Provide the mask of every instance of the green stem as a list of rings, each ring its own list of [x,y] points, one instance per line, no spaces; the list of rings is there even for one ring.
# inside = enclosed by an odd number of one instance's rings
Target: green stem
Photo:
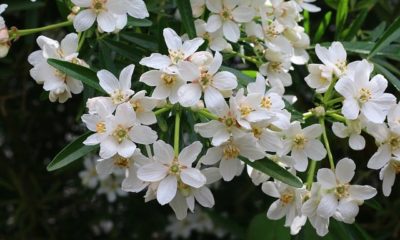
[[[315,175],[316,165],[317,162],[313,160],[311,160],[310,168],[309,169],[307,175],[307,180],[306,185],[308,190],[310,190],[312,185],[313,181]]]
[[[78,36],[79,36],[78,46],[78,50],[77,51],[79,52],[83,45],[85,41],[86,37],[86,32],[80,32]]]
[[[244,59],[257,65],[258,66],[262,64],[261,62],[256,59],[252,57],[246,56],[238,52],[231,50],[233,51],[226,52],[229,53],[230,53],[240,57]]]
[[[72,22],[70,21],[66,21],[64,22],[58,23],[42,27],[29,29],[25,29],[19,30],[15,28],[9,31],[10,39],[11,40],[24,36],[40,32],[56,29],[72,25]]]
[[[310,111],[303,114],[303,120],[307,120],[309,118],[313,116],[313,113]]]
[[[330,165],[330,167],[333,171],[335,168],[335,166],[332,153],[331,150],[329,142],[327,135],[327,133],[325,123],[325,119],[320,117],[319,122],[321,124],[323,131],[323,139],[325,147],[326,148],[329,161]]]
[[[156,116],[160,115],[171,110],[172,106],[173,105],[169,105],[165,107],[159,109],[154,112]]]
[[[179,153],[179,148],[180,128],[181,116],[181,112],[182,111],[178,110],[175,117],[175,121],[174,138],[174,152],[176,157],[178,157]]]
[[[323,102],[325,106],[329,106],[327,104],[330,99],[331,99],[332,93],[337,80],[335,77],[330,84],[330,86],[329,86],[327,91],[325,93],[323,98]]]
[[[336,103],[341,102],[345,99],[342,97],[338,97],[340,98],[333,99],[326,102],[326,106],[330,106],[335,104]]]
[[[196,112],[203,116],[209,119],[214,120],[218,120],[219,118],[218,116],[211,113],[205,109],[202,109]]]
[[[338,121],[345,123],[346,121],[346,120],[342,115],[335,113],[327,113],[328,116]]]

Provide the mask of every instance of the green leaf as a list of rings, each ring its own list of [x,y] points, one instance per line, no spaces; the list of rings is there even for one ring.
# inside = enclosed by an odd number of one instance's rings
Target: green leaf
[[[253,70],[242,70],[241,72],[247,76],[254,79],[257,77],[257,71]]]
[[[376,42],[377,39],[382,35],[385,30],[386,26],[386,22],[381,22],[377,27],[370,32],[370,39],[371,37],[370,41],[375,42]]]
[[[105,93],[104,91],[98,83],[99,82],[95,72],[92,70],[88,68],[75,64],[68,62],[55,59],[48,59],[47,61],[50,65],[64,73],[73,78],[81,81],[86,85],[95,89],[100,92]]]
[[[197,37],[193,18],[191,5],[189,0],[177,0],[177,4],[180,15],[181,15],[182,23],[190,39]]]
[[[128,59],[137,63],[141,60],[144,55],[146,55],[143,51],[143,50],[137,48],[137,47],[121,42],[108,39],[105,39],[101,40],[104,44],[106,46],[120,55]]]
[[[386,68],[379,64],[375,62],[374,65],[377,72],[385,76],[389,81],[397,90],[398,91],[400,91],[400,83],[399,79],[388,70]]]
[[[157,52],[158,50],[158,43],[154,38],[153,36],[148,36],[148,35],[131,32],[127,32],[125,33],[121,33],[120,36],[126,40],[139,46],[145,49],[147,49],[153,52]]]
[[[336,15],[336,29],[335,33],[336,39],[339,39],[340,35],[342,32],[342,30],[347,19],[348,14],[349,0],[340,0],[339,3]]]
[[[371,51],[368,57],[368,58],[372,58],[374,55],[378,53],[378,51],[389,45],[390,43],[399,38],[400,38],[400,17],[398,17],[394,22],[394,23],[389,26],[387,30],[383,33],[382,37],[378,40],[374,47]]]
[[[290,228],[284,226],[285,221],[284,218],[277,220],[271,220],[267,218],[266,214],[262,213],[255,216],[251,221],[247,230],[247,235],[246,240],[268,240],[291,239],[290,234]]]
[[[255,169],[256,169],[266,174],[271,177],[284,183],[297,188],[302,188],[303,184],[299,178],[295,176],[279,165],[273,161],[267,158],[262,159],[254,161],[253,162],[243,157],[239,157],[241,161],[242,161]]]
[[[47,171],[54,171],[58,169],[62,168],[68,165],[86,155],[91,152],[96,150],[99,146],[98,145],[92,146],[87,146],[82,143],[84,142],[89,135],[94,134],[91,132],[87,132],[79,137],[69,144],[56,155],[53,160],[49,163],[47,167]]]
[[[127,26],[140,27],[149,27],[153,25],[152,21],[151,21],[147,19],[140,19],[134,18],[130,16],[128,16]]]
[[[324,18],[319,25],[319,26],[315,35],[313,41],[314,42],[316,43],[320,41],[321,37],[325,34],[326,30],[327,30],[331,20],[332,14],[332,12],[330,11],[325,14]]]
[[[350,28],[346,29],[346,33],[344,39],[348,41],[353,39],[361,28],[369,12],[368,8],[367,10],[362,11],[352,23]]]

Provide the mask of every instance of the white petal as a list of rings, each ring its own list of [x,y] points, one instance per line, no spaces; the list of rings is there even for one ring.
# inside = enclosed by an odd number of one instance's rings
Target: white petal
[[[99,159],[96,165],[96,172],[101,176],[105,176],[111,174],[113,172],[114,164],[113,159]]]
[[[355,200],[365,200],[373,198],[377,193],[376,189],[372,187],[367,185],[363,186],[359,185],[350,185],[349,190],[350,197]]]
[[[149,17],[149,13],[143,0],[131,0],[127,2],[127,11],[129,15],[135,18],[142,19]]]
[[[355,218],[357,215],[359,211],[359,208],[357,204],[353,201],[345,199],[344,199],[339,202],[337,209],[337,210],[340,214],[343,222],[350,224],[354,222]]]
[[[202,158],[201,156],[200,162],[206,165],[212,165],[216,163],[220,160],[221,160],[222,156],[222,149],[219,147],[213,147],[208,149],[206,155],[205,154]]]
[[[210,208],[214,206],[215,202],[213,195],[209,188],[205,187],[203,187],[193,192],[194,196],[196,199],[198,203],[204,207]]]
[[[159,161],[165,164],[169,164],[173,161],[174,157],[174,151],[171,145],[168,144],[161,140],[158,141],[153,144],[154,152],[154,156],[155,160]]]
[[[180,87],[178,91],[179,102],[182,106],[187,107],[194,106],[200,99],[202,92],[202,90],[199,84],[190,83],[192,84],[187,84]]]
[[[146,57],[142,59],[139,63],[144,66],[146,66],[150,68],[159,69],[159,70],[164,69],[171,65],[171,60],[168,56],[162,55],[158,53],[152,53],[150,57]]]
[[[157,133],[149,127],[148,126],[144,126],[138,125],[139,126],[134,126],[129,133],[129,136],[131,140],[137,143],[144,144],[150,144],[154,143],[157,139]]]
[[[341,183],[344,184],[349,183],[352,179],[355,173],[356,166],[353,160],[352,160],[348,158],[343,158],[337,163],[335,172],[337,180]]]
[[[186,61],[181,61],[177,66],[180,77],[185,81],[193,82],[194,81],[199,79],[200,77],[200,70],[198,66],[190,62]]]
[[[372,156],[368,162],[367,167],[371,169],[379,169],[383,167],[386,163],[388,163],[391,157],[391,152],[389,144],[384,144],[379,147],[377,152]]]
[[[321,160],[326,157],[327,152],[323,144],[318,140],[313,139],[308,141],[305,151],[308,157],[313,160],[317,160],[317,161]]]
[[[71,33],[67,35],[66,35],[64,39],[61,42],[61,48],[64,54],[68,56],[69,55],[76,53],[78,48],[78,35],[75,33]]]
[[[127,139],[125,140],[119,144],[117,150],[119,155],[121,155],[123,157],[127,158],[132,156],[136,148],[136,145],[131,141]]]
[[[222,4],[222,0],[206,0],[206,5],[209,10],[214,13],[219,13],[221,12],[223,8]]]
[[[343,102],[342,113],[344,116],[346,118],[350,120],[354,120],[358,117],[360,109],[359,105],[357,101],[353,99],[345,99]]]
[[[188,208],[186,200],[182,195],[178,193],[175,197],[170,203],[171,208],[174,210],[176,217],[179,220],[183,220],[187,215],[187,210]]]
[[[206,178],[200,171],[200,170],[193,168],[186,168],[188,169],[183,169],[180,175],[182,181],[186,184],[195,188],[199,188],[203,186],[206,182]]]
[[[168,47],[168,49],[176,51],[180,50],[182,46],[182,40],[176,33],[173,29],[169,28],[165,28],[163,31],[163,33],[167,47]]]
[[[221,71],[223,72],[218,72],[213,78],[213,86],[218,89],[221,90],[231,90],[236,88],[238,84],[237,81],[237,79],[235,75],[231,73],[226,71]]]
[[[304,133],[304,135],[308,138],[317,138],[321,136],[322,132],[322,128],[320,124],[314,124],[312,125],[307,127],[303,129]]]
[[[198,140],[190,145],[184,148],[180,153],[178,157],[179,162],[187,166],[191,166],[192,164],[197,158],[201,151],[203,146],[202,145]]]
[[[250,22],[253,18],[255,14],[254,8],[249,7],[245,6],[239,6],[232,11],[232,15],[235,21],[243,23],[246,22]]]
[[[184,52],[184,59],[188,58],[189,57],[197,51],[200,46],[204,43],[204,40],[201,38],[193,38],[195,39],[187,40],[183,43],[182,50],[183,54]]]
[[[332,125],[332,130],[333,132],[337,137],[344,138],[348,137],[347,128],[343,123],[339,122],[334,122]]]
[[[383,181],[382,186],[383,190],[383,194],[388,197],[391,193],[392,187],[393,186],[395,181],[396,175],[395,171],[388,165],[382,169],[380,173],[381,177],[380,177]]]
[[[336,197],[332,194],[327,194],[322,197],[318,207],[317,210],[317,214],[322,217],[325,218],[330,218],[334,214],[336,210],[338,205],[338,201]]]
[[[349,140],[349,146],[354,150],[361,150],[365,148],[365,140],[363,136],[358,134],[351,134]]]
[[[221,17],[218,15],[212,15],[208,18],[206,28],[207,32],[215,32],[220,29],[223,23]]]
[[[86,8],[91,6],[91,0],[71,0],[73,4],[75,4],[77,6],[82,7],[86,7]]]
[[[121,89],[127,90],[131,88],[131,82],[132,76],[136,65],[130,64],[122,70],[119,77],[119,81]]]
[[[160,183],[157,190],[157,198],[158,202],[162,205],[164,205],[170,202],[175,196],[177,192],[177,179],[175,176],[171,175],[168,176],[160,182]]]
[[[285,214],[286,210],[284,206],[282,205],[280,200],[276,200],[276,201],[272,203],[269,209],[268,208],[267,216],[269,219],[276,220],[281,219]]]
[[[231,159],[225,160],[227,159],[222,159],[219,166],[220,172],[222,176],[225,181],[231,181],[234,177],[239,169],[240,163],[238,159]]]
[[[323,189],[331,189],[336,187],[336,177],[334,173],[329,169],[323,168],[318,170],[317,177],[318,183],[320,183]]]
[[[223,32],[225,37],[230,41],[235,43],[239,40],[240,36],[240,30],[238,25],[232,21],[227,21],[223,23]]]
[[[262,191],[266,194],[272,197],[276,198],[280,198],[280,194],[277,188],[276,187],[275,183],[270,181],[269,181],[262,183]]]
[[[109,94],[112,94],[114,91],[119,89],[119,82],[117,78],[110,72],[106,70],[102,70],[98,72],[97,75],[99,79],[99,83],[104,90]]]
[[[152,163],[143,166],[139,168],[137,174],[138,178],[142,180],[142,181],[155,182],[159,181],[167,176],[168,171],[167,167],[166,167],[159,163]]]
[[[97,20],[99,28],[103,30],[105,32],[113,32],[116,28],[116,19],[113,15],[113,14],[106,12],[102,12],[97,16]]]
[[[82,10],[84,11],[79,12],[77,16],[76,15],[73,22],[74,28],[75,28],[77,32],[82,32],[88,29],[92,26],[96,19],[96,15],[93,11],[89,9]]]

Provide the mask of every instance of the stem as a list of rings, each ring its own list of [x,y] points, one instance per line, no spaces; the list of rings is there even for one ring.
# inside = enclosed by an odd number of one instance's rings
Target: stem
[[[317,162],[313,160],[311,160],[310,168],[309,169],[307,175],[307,180],[306,185],[308,190],[310,190],[312,185],[313,181],[315,175],[316,165]]]
[[[328,113],[327,115],[338,121],[343,122],[344,122],[345,124],[346,120],[342,115],[335,113]]]
[[[80,32],[78,36],[79,36],[78,46],[78,50],[77,51],[79,52],[83,45],[85,41],[86,37],[86,32]]]
[[[330,100],[326,102],[326,106],[330,106],[335,104],[336,103],[341,102],[345,99],[342,97],[340,97],[332,100]]]
[[[216,115],[215,115],[204,109],[202,109],[196,112],[199,113],[201,115],[202,115],[207,118],[213,120],[217,120],[220,118]]]
[[[240,57],[244,59],[257,65],[257,66],[262,64],[260,63],[262,62],[260,62],[256,59],[252,57],[246,56],[238,52],[231,50],[233,51],[226,52],[229,53],[230,53]]]
[[[152,153],[150,146],[151,145],[145,145],[146,150],[148,158],[152,159],[153,158]]]
[[[331,98],[332,92],[334,89],[335,84],[337,80],[338,79],[334,78],[331,83],[324,95],[323,100],[324,105],[327,106],[328,106],[327,104],[328,102]]]
[[[173,105],[169,105],[165,107],[159,109],[154,112],[156,116],[159,115],[160,115],[171,110],[172,106]]]
[[[307,120],[309,118],[313,116],[313,113],[310,111],[303,114],[303,120]]]
[[[324,118],[320,118],[319,121],[323,129],[323,138],[324,144],[326,148],[329,161],[331,170],[334,170],[335,168],[335,166],[332,153],[331,150],[327,135],[326,127],[325,124],[325,120]]]
[[[9,31],[10,39],[11,40],[24,36],[40,32],[45,31],[56,29],[72,25],[72,22],[70,21],[66,21],[64,22],[58,23],[42,27],[36,28],[19,30],[15,28]]]
[[[178,157],[179,153],[179,144],[180,130],[181,114],[181,110],[178,110],[176,114],[175,121],[174,138],[174,148],[175,156]]]

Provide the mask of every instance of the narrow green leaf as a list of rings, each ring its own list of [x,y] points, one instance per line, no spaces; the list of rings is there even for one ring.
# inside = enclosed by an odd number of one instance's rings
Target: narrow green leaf
[[[154,38],[153,36],[148,36],[148,35],[131,32],[127,32],[123,33],[120,33],[120,36],[126,40],[139,46],[145,49],[147,49],[153,52],[157,52],[158,50],[158,43]]]
[[[92,70],[88,68],[75,64],[68,62],[55,59],[48,59],[47,61],[50,65],[64,73],[73,78],[81,81],[86,85],[95,89],[100,92],[104,93],[104,91],[98,83],[99,82],[95,72]]]
[[[378,1],[379,0],[363,0],[361,1],[357,1],[356,5],[355,5],[354,9],[351,10],[355,11],[363,10],[367,9],[369,10],[373,8]]]
[[[322,37],[325,33],[328,28],[329,25],[331,21],[332,13],[331,11],[330,11],[326,13],[323,19],[319,25],[315,35],[314,36],[313,42],[318,43]]]
[[[398,17],[388,28],[383,34],[381,38],[379,38],[379,39],[372,50],[371,51],[368,57],[368,58],[372,58],[377,52],[387,46],[392,42],[397,39],[400,38],[400,17]]]
[[[99,146],[98,145],[92,146],[87,146],[83,144],[83,143],[89,135],[93,134],[92,132],[88,132],[80,136],[69,144],[56,155],[53,160],[49,163],[47,167],[47,171],[54,171],[58,169],[62,168],[68,165],[86,155],[91,152],[96,150]]]
[[[247,240],[262,240],[285,239],[291,239],[290,234],[290,228],[284,226],[285,221],[283,218],[279,220],[271,220],[267,218],[266,214],[262,213],[255,216],[251,221],[247,230]]]
[[[349,0],[340,0],[339,3],[336,15],[336,29],[335,33],[336,39],[339,39],[341,33],[345,23],[347,19],[348,14]]]
[[[180,15],[181,15],[182,23],[188,35],[191,39],[196,37],[196,32],[193,17],[191,5],[189,0],[177,0],[177,4]]]
[[[375,68],[377,72],[385,76],[389,81],[397,90],[398,91],[400,91],[400,83],[399,79],[388,70],[380,64],[374,63]]]
[[[273,178],[289,185],[298,188],[302,188],[303,184],[300,179],[289,172],[270,159],[266,158],[259,160],[257,160],[253,162],[243,157],[239,157],[241,161],[242,161],[255,169],[256,169],[264,173]]]
[[[371,37],[370,41],[375,42],[376,42],[377,39],[382,35],[386,28],[386,22],[381,22],[377,27],[370,32],[370,39]]]
[[[362,11],[352,23],[350,28],[346,29],[346,33],[344,37],[344,40],[350,41],[351,40],[355,37],[357,33],[361,28],[369,12],[368,8],[367,10]]]
[[[128,16],[127,26],[140,27],[149,27],[153,25],[152,21],[151,21],[147,19],[140,19],[134,18],[130,16]]]
[[[146,55],[143,51],[143,50],[137,48],[137,47],[121,42],[108,39],[103,39],[105,40],[101,40],[104,44],[106,46],[120,55],[128,59],[137,63],[141,60],[144,55]]]
[[[308,11],[304,11],[303,14],[304,19],[303,20],[303,25],[305,33],[307,33],[309,36],[311,26],[310,19],[310,15]]]

